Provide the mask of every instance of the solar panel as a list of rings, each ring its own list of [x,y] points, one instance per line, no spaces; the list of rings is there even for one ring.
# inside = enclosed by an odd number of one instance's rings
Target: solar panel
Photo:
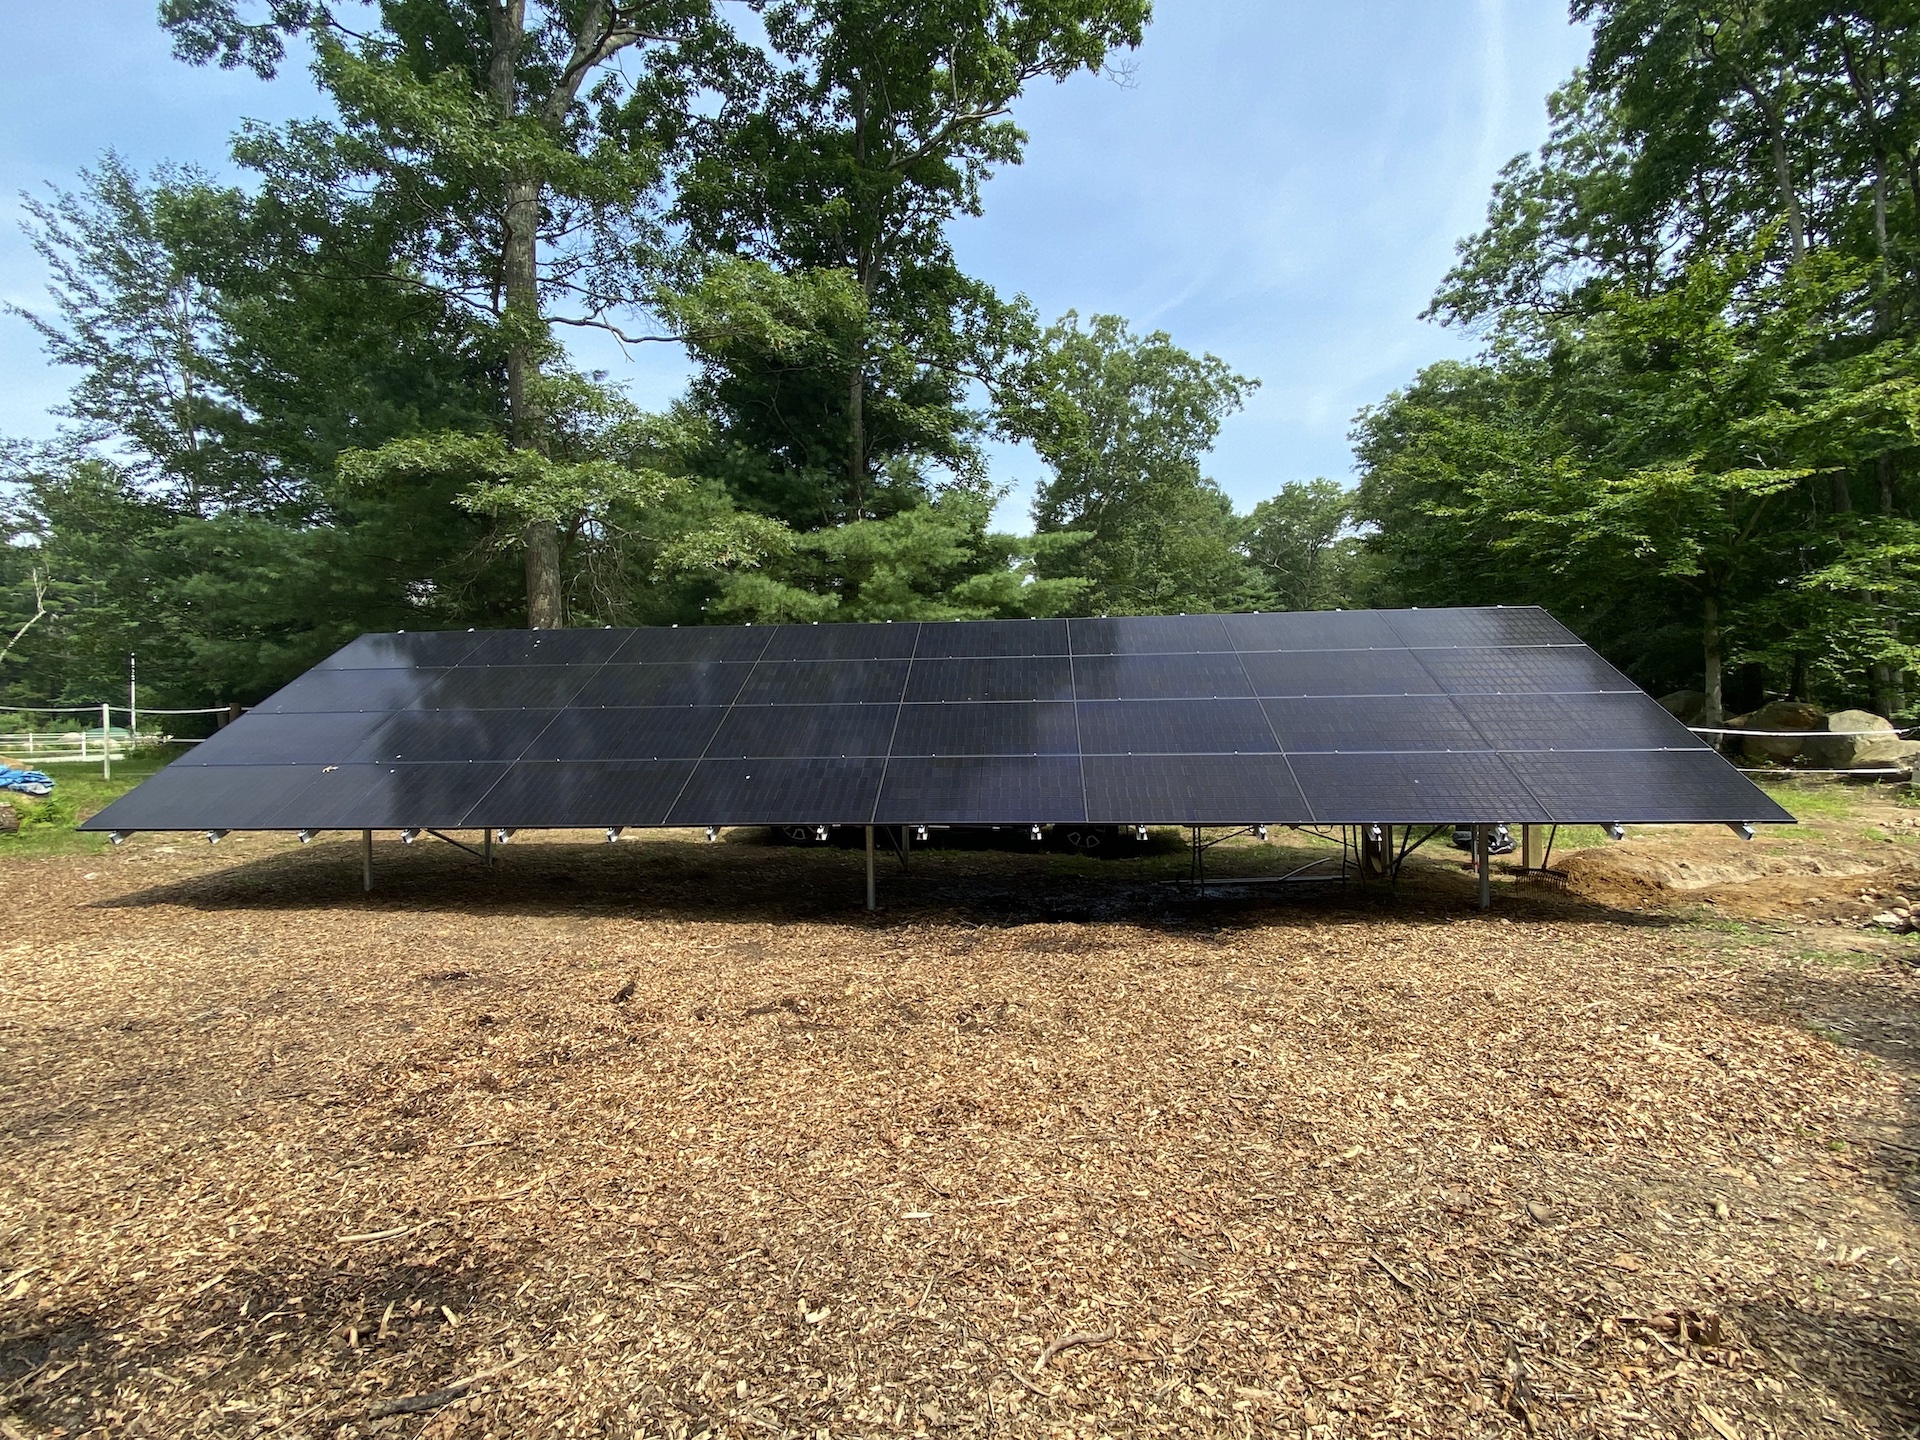
[[[1278,753],[1282,747],[1261,703],[1255,699],[1083,700],[1076,706],[1082,754],[1150,755]]]
[[[889,761],[874,820],[882,824],[1004,824],[1080,822],[1086,819],[1080,759],[1076,756],[1009,756],[1005,757],[903,758]]]
[[[1320,753],[1289,755],[1291,765],[1316,819],[1326,824],[1424,824],[1479,823],[1541,823],[1553,819],[1500,755],[1485,752],[1469,754],[1422,751],[1354,754]]]
[[[707,752],[729,711],[725,706],[647,706],[561,710],[514,758],[538,762],[694,760]]]
[[[605,826],[662,826],[694,770],[693,760],[626,760],[524,761],[514,765],[480,797],[463,822],[473,828],[597,828]]]
[[[1318,820],[1295,778],[1287,757],[1278,754],[1267,756],[1089,756],[1084,759],[1088,822],[1126,824],[1152,823],[1151,816],[1177,812],[1190,817],[1181,824],[1244,824],[1248,821],[1228,818],[1258,812],[1268,823],[1309,824]]]
[[[679,825],[1424,823],[1788,820],[1786,813],[1543,610],[1520,608],[375,635],[361,637],[87,822],[88,830],[496,828]]]
[[[668,825],[871,824],[887,761],[877,758],[738,759],[709,757],[700,761],[668,813]]]
[[[1078,755],[1081,741],[1073,703],[1064,701],[1039,701],[1031,703],[985,702],[911,703],[900,707],[897,726],[881,753],[918,757],[967,756]]]
[[[338,711],[362,711],[382,714],[419,705],[447,671],[443,669],[323,667],[308,672],[266,699],[253,713],[316,713]]]

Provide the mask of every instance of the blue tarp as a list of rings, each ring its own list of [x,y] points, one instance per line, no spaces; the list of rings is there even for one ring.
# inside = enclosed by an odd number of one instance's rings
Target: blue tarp
[[[51,793],[55,785],[53,778],[44,772],[31,769],[15,769],[8,767],[0,767],[0,790],[15,790],[29,795],[44,796]]]

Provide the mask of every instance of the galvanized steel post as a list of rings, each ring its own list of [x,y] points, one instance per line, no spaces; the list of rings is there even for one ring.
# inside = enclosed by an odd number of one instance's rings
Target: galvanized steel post
[[[875,835],[873,825],[867,825],[865,830],[866,876],[866,909],[871,912],[877,909],[875,862]]]
[[[1491,901],[1490,880],[1490,853],[1492,833],[1490,826],[1478,825],[1475,829],[1475,842],[1477,854],[1479,895],[1478,904],[1481,910],[1489,910]]]

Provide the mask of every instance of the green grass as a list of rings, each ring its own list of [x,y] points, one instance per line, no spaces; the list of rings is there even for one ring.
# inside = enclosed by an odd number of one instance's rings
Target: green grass
[[[1845,785],[1803,780],[1774,781],[1763,776],[1763,788],[1776,800],[1804,824],[1845,823],[1855,818],[1858,811],[1859,792]]]
[[[53,795],[39,800],[13,792],[0,792],[0,803],[10,804],[22,819],[18,834],[0,834],[0,857],[20,858],[94,852],[106,846],[106,836],[80,833],[75,826],[160,769],[179,752],[168,750],[143,750],[135,756],[114,760],[112,780],[105,779],[92,766],[62,765],[49,770],[56,783]]]

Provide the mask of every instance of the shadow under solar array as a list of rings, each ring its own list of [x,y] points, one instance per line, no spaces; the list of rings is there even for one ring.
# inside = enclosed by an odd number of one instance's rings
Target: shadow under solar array
[[[1530,607],[919,623],[367,635],[352,643],[87,822],[90,830],[505,828],[775,824],[1305,824],[1790,821],[1788,814],[1544,611]]]

